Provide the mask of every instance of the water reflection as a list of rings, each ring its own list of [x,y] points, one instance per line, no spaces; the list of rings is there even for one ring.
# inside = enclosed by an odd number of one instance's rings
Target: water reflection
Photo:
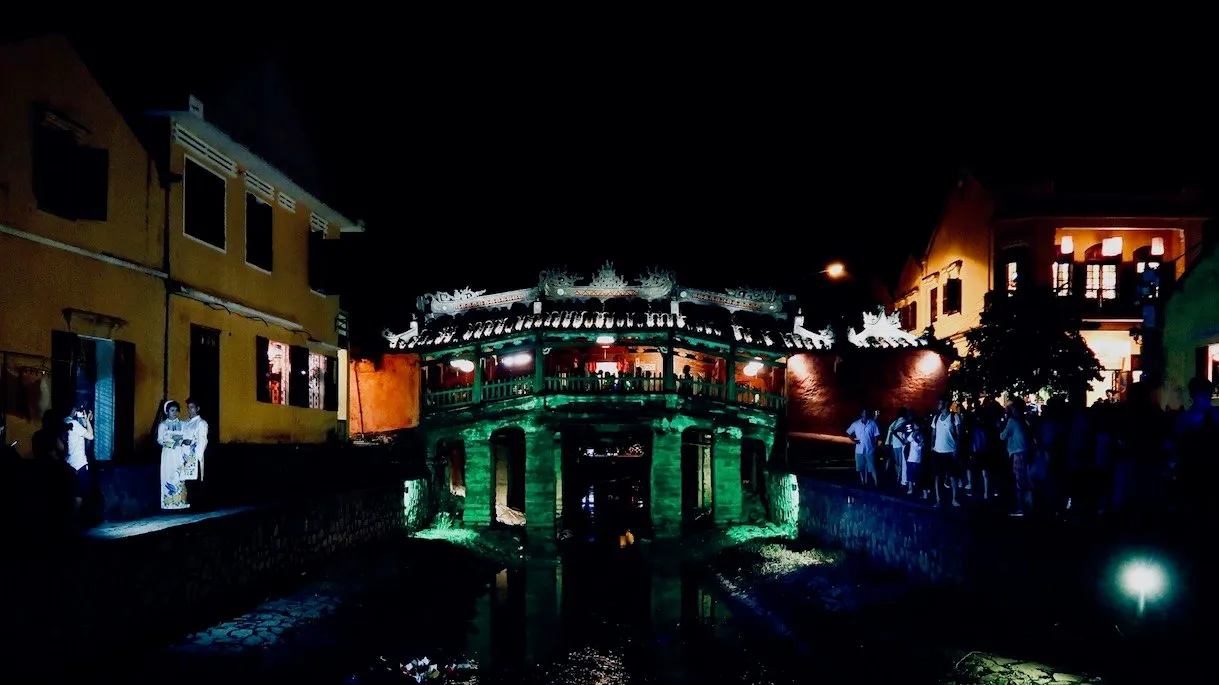
[[[591,548],[548,560],[532,560],[523,568],[498,570],[474,599],[463,644],[436,645],[445,664],[476,664],[477,670],[451,672],[435,682],[528,683],[610,685],[621,683],[795,683],[782,669],[795,670],[790,664],[768,662],[757,644],[749,644],[716,594],[708,591],[692,569],[683,569],[678,563],[644,553],[614,553]],[[395,673],[394,661],[417,658],[406,654],[384,661],[384,668],[358,669],[350,683],[411,682],[419,672]],[[385,655],[369,655],[365,658],[381,660]]]

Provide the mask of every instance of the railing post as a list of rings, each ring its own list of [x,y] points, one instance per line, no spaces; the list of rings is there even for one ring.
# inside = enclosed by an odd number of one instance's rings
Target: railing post
[[[542,394],[545,390],[545,352],[540,333],[535,340],[535,351],[533,356],[534,362],[534,385],[533,394]]]
[[[736,348],[734,346],[730,348],[726,361],[725,369],[726,373],[726,393],[725,402],[736,403],[738,399],[736,383]]]
[[[676,390],[676,380],[674,368],[674,359],[675,351],[673,347],[673,339],[670,333],[667,342],[667,347],[662,348],[663,372],[663,389],[665,393],[674,393]]]
[[[484,360],[480,351],[476,351],[475,356],[475,365],[473,374],[472,403],[481,403],[483,398],[483,366]]]

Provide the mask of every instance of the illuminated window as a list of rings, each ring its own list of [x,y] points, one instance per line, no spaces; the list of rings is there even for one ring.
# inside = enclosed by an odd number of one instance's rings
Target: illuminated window
[[[288,345],[260,337],[256,341],[256,348],[259,383],[257,390],[258,401],[283,405],[288,404],[289,396],[291,358]]]
[[[1136,264],[1136,269],[1137,273],[1142,273],[1148,269],[1159,269],[1160,263],[1156,261],[1141,261]]]
[[[1121,237],[1103,238],[1102,245],[1102,255],[1106,257],[1114,257],[1122,255],[1123,245]]]
[[[1052,265],[1052,282],[1053,288],[1059,296],[1070,296],[1072,287],[1072,278],[1073,264],[1066,262],[1059,262]]]
[[[1152,239],[1151,250],[1151,255],[1156,256],[1160,256],[1164,255],[1165,246],[1164,245],[1164,239],[1161,237],[1156,237]]]
[[[1060,247],[1060,254],[1065,255],[1074,255],[1074,244],[1072,236],[1065,236],[1061,238]]]
[[[323,409],[325,405],[325,394],[327,359],[323,354],[310,353],[309,358],[308,389],[308,404],[310,409]]]
[[[1006,278],[1007,290],[1011,292],[1016,290],[1018,275],[1018,263],[1013,261],[1006,264]]]
[[[610,375],[617,375],[619,371],[618,363],[613,361],[602,361],[595,363],[595,371],[598,373],[604,373]]]
[[[1089,299],[1116,299],[1117,293],[1117,264],[1088,264],[1086,268],[1085,297]]]
[[[930,298],[929,307],[930,319],[932,323],[936,322],[938,319],[939,308],[938,310],[939,287],[930,289]]]

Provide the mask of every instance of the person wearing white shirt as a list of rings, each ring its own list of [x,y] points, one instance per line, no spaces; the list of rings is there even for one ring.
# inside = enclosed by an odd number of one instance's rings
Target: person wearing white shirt
[[[76,474],[76,489],[75,506],[78,513],[83,503],[84,498],[88,496],[91,486],[89,467],[86,451],[86,441],[94,440],[94,432],[92,424],[93,412],[76,407],[65,421],[67,428],[66,434],[67,452],[66,461]]]
[[[869,410],[865,408],[861,411],[860,418],[851,424],[846,431],[847,436],[852,438],[855,444],[855,455],[856,467],[862,484],[866,485],[869,474],[874,484],[878,485],[875,461],[875,451],[880,435],[879,430]]]
[[[199,404],[192,397],[186,400],[187,420],[183,426],[183,446],[185,453],[182,477],[188,491],[188,501],[196,510],[202,494],[201,487],[204,478],[205,454],[208,444],[209,424],[202,418]]]
[[[947,396],[938,401],[938,411],[932,422],[932,464],[934,476],[933,485],[937,507],[941,501],[941,487],[946,483],[952,491],[952,506],[959,507],[958,494],[958,483],[961,471],[957,447],[957,441],[960,436],[961,426],[960,415],[951,409],[951,401]]]
[[[907,433],[905,428],[909,411],[906,407],[899,407],[897,417],[888,428],[885,442],[891,454],[891,463],[895,470],[897,479],[900,485],[904,486],[908,484],[907,478],[905,453]]]

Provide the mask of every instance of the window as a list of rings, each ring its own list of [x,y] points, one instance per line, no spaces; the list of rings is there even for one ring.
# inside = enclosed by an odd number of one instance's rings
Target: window
[[[946,315],[960,313],[962,309],[962,281],[958,278],[948,278],[944,284],[943,305],[943,313]]]
[[[1112,237],[1102,239],[1102,255],[1105,257],[1121,257],[1123,250],[1123,241],[1121,237]]]
[[[261,337],[256,337],[256,357],[257,401],[275,404],[288,404],[291,375],[291,360],[288,345]]]
[[[310,378],[310,353],[307,348],[298,346],[291,346],[288,350],[289,365],[292,376],[292,380],[287,394],[289,406],[306,408],[310,406],[309,400],[311,387]]]
[[[308,391],[308,406],[312,409],[323,409],[325,405],[326,378],[327,358],[323,355],[315,353],[309,353]]]
[[[929,305],[930,321],[933,323],[937,321],[938,317],[938,299],[939,287],[930,289],[930,298]]]
[[[918,324],[918,313],[917,300],[909,304],[907,308],[908,310],[908,326],[905,330],[912,331],[916,331]]]
[[[226,249],[226,230],[227,184],[223,177],[189,158],[185,160],[183,183],[184,203],[183,212],[184,234],[222,251]]]
[[[1085,299],[1116,299],[1117,293],[1117,264],[1101,264],[1091,263],[1086,265]]]
[[[273,271],[273,213],[271,205],[252,193],[246,192],[245,198],[246,252],[246,263],[268,272]]]
[[[316,292],[324,294],[333,294],[333,284],[331,283],[330,260],[332,256],[327,248],[332,247],[331,245],[326,245],[325,235],[322,231],[311,230],[309,234],[308,253],[308,276],[310,289]]]
[[[74,131],[54,127],[41,121],[34,125],[31,154],[32,189],[39,210],[70,220],[106,221],[108,215],[109,179],[109,155],[107,150],[81,146]]]
[[[1052,265],[1052,285],[1056,294],[1060,296],[1067,296],[1071,295],[1072,287],[1073,264],[1068,262],[1058,262]]]
[[[1013,292],[1016,290],[1019,276],[1018,269],[1018,263],[1014,261],[1009,261],[1006,265],[1006,288],[1008,292]]]
[[[1152,256],[1163,256],[1165,253],[1165,248],[1164,239],[1161,237],[1154,237],[1152,240],[1150,252]]]

